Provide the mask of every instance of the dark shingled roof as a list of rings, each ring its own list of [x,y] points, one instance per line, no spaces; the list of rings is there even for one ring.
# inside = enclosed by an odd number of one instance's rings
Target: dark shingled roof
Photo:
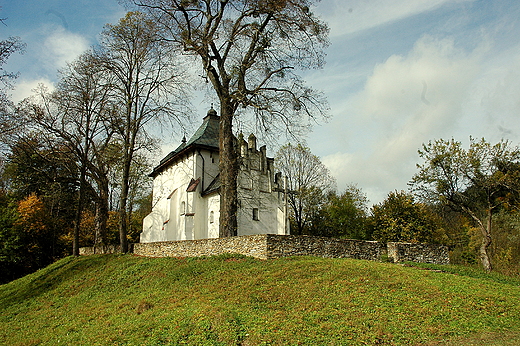
[[[202,195],[206,195],[216,191],[219,191],[221,185],[220,180],[220,174],[218,174],[213,180],[210,184],[202,193]]]
[[[212,107],[208,112],[206,117],[204,117],[203,122],[191,138],[186,143],[185,138],[180,146],[163,158],[158,166],[154,168],[153,172],[148,176],[155,177],[160,173],[172,162],[176,160],[179,156],[197,148],[204,148],[216,150],[218,151],[219,147],[219,130],[220,118]]]

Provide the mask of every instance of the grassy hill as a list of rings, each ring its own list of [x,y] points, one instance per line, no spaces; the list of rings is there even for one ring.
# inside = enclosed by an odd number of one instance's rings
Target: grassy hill
[[[492,275],[453,266],[442,267],[448,273],[390,264],[347,259],[329,259],[297,257],[265,261],[237,256],[223,256],[195,259],[145,258],[128,255],[99,255],[79,258],[66,258],[40,271],[0,287],[0,344],[7,345],[421,345],[520,345],[520,280]]]

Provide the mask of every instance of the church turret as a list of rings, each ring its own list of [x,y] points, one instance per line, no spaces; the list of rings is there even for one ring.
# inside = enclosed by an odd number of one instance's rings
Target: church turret
[[[256,139],[255,135],[251,133],[248,138],[248,149],[254,152],[256,152]]]
[[[238,137],[238,144],[240,149],[240,153],[241,157],[246,157],[247,155],[247,144],[242,133],[240,133]]]
[[[212,105],[209,111],[208,109],[207,116],[216,116],[218,115],[216,111],[213,107]]]
[[[264,144],[261,148],[260,146],[260,153],[261,153],[260,158],[261,162],[260,160],[261,171],[264,173],[268,172],[267,171],[267,160],[266,147]]]

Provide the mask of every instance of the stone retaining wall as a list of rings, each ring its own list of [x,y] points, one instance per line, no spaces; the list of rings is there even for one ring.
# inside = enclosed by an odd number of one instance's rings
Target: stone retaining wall
[[[150,243],[138,243],[134,244],[134,254],[152,257],[193,257],[217,255],[225,253],[235,253],[262,259],[268,259],[267,248],[267,238],[265,234],[263,235],[253,235],[234,237],[219,238],[179,241],[156,242]]]
[[[286,236],[280,235],[267,235],[267,248],[268,258],[274,258],[291,256],[306,255],[330,258],[351,258],[371,260],[380,260],[382,255],[386,254],[386,244],[373,241],[366,241],[347,239],[328,238],[324,237],[298,236],[290,235]]]
[[[122,248],[118,245],[99,245],[95,247],[81,247],[79,250],[80,255],[84,255],[105,254],[120,253]],[[129,244],[129,251],[133,253],[133,245],[135,244]]]
[[[380,242],[305,236],[283,235],[264,234],[235,237],[193,240],[144,243],[133,244],[133,254],[150,257],[193,257],[217,255],[225,253],[235,253],[262,259],[269,259],[283,257],[304,255],[331,258],[350,258],[370,260],[380,260],[385,256],[395,262],[407,261],[428,263],[449,264],[448,250],[446,246],[432,244],[402,243],[390,243],[386,244]],[[118,252],[119,247],[113,247],[96,248],[96,254]],[[85,255],[94,254],[94,248],[80,248],[80,254]]]
[[[409,261],[421,263],[449,264],[449,255],[448,248],[445,246],[433,244],[409,243],[389,242],[387,245],[388,257],[391,258],[395,262],[400,262]]]

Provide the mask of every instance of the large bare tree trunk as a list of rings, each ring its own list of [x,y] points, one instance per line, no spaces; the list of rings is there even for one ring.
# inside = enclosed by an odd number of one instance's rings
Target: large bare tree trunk
[[[492,265],[487,251],[492,242],[491,232],[492,224],[492,212],[489,208],[487,218],[487,224],[485,228],[481,226],[482,236],[483,236],[481,245],[479,251],[481,262],[484,269],[488,272],[492,270]]]
[[[121,191],[119,210],[119,231],[120,241],[121,253],[127,253],[128,251],[127,228],[128,230],[127,217],[127,205],[129,189],[129,179],[130,171],[131,159],[125,157],[125,163],[124,163],[122,184]]]
[[[228,237],[237,235],[237,179],[238,171],[236,150],[235,149],[232,128],[233,112],[228,102],[221,102],[220,133],[219,139],[220,153],[220,179],[221,183],[220,202],[219,237]]]

